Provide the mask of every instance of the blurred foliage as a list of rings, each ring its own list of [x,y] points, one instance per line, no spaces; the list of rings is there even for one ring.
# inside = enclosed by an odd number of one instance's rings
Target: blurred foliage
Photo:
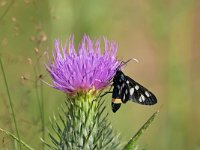
[[[118,58],[125,60],[132,58],[137,58],[139,63],[130,62],[123,71],[150,89],[156,94],[159,102],[156,106],[150,107],[129,103],[123,106],[117,114],[113,114],[110,109],[110,103],[111,95],[107,97],[107,109],[110,113],[109,116],[115,129],[123,134],[124,140],[128,140],[132,135],[140,126],[153,112],[161,107],[159,117],[140,140],[141,145],[146,144],[146,149],[160,149],[165,150],[172,149],[176,150],[191,149],[198,149],[200,144],[200,135],[197,130],[200,125],[199,99],[200,95],[199,91],[200,79],[200,50],[200,23],[199,19],[200,15],[200,1],[196,0],[155,0],[143,1],[129,0],[125,1],[115,0],[100,0],[102,1],[82,0],[23,0],[19,1],[13,0],[0,0],[0,53],[3,60],[13,102],[21,137],[27,143],[39,150],[42,145],[39,137],[42,137],[41,130],[40,113],[36,96],[35,84],[36,80],[42,76],[44,80],[49,81],[49,79],[43,65],[45,61],[45,50],[52,51],[54,39],[58,38],[65,42],[70,34],[74,34],[77,43],[81,38],[83,33],[87,33],[94,38],[103,35],[119,43]],[[65,100],[65,95],[43,84],[43,94],[39,93],[44,97],[44,106],[45,118],[52,115]],[[10,111],[1,72],[0,74],[0,127],[8,130],[12,132],[14,128],[9,111]],[[0,149],[12,149],[14,143],[9,137],[0,132]],[[40,66],[37,70],[37,76],[34,71],[34,64],[39,62]],[[45,119],[45,124],[49,126],[49,120]],[[41,85],[38,85],[39,92]]]

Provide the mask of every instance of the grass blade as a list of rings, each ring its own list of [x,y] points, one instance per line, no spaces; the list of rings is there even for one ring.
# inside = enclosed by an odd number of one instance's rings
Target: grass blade
[[[30,150],[35,150],[23,141],[21,140],[13,134],[8,131],[5,130],[0,128],[0,131],[11,137],[24,146]]]
[[[12,101],[10,93],[8,86],[8,85],[4,69],[3,64],[0,56],[0,66],[2,71],[3,77],[5,84],[7,93],[10,106],[11,110],[14,123],[16,132],[17,133],[17,137],[19,140],[20,141],[20,137],[17,125],[15,114]],[[19,141],[19,146],[20,150],[21,150],[21,141],[20,143]]]
[[[124,150],[133,150],[136,146],[136,142],[143,133],[149,126],[153,121],[159,112],[159,110],[155,112],[148,120],[138,131],[130,140],[125,146],[123,149]]]

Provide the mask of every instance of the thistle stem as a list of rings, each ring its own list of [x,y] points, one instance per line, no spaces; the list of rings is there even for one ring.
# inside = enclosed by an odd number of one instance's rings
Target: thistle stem
[[[8,97],[9,103],[11,110],[12,115],[15,127],[16,133],[17,133],[17,137],[19,140],[19,146],[20,150],[22,149],[21,146],[21,141],[17,125],[15,114],[13,107],[13,105],[9,89],[5,73],[3,65],[1,58],[0,56],[0,64],[3,76],[3,77],[5,84]]]

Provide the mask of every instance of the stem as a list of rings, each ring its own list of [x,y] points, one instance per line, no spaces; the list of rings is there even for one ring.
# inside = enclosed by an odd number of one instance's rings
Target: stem
[[[34,66],[35,81],[35,87],[36,97],[39,109],[40,116],[42,127],[41,126],[42,132],[42,138],[44,138],[44,129],[43,131],[44,127],[44,122],[43,107],[43,102],[40,101],[40,98],[38,88],[38,83],[37,85],[38,81],[38,76],[36,67]],[[44,143],[43,145],[43,150],[44,148]]]
[[[13,117],[15,128],[17,135],[18,140],[19,138],[19,144],[20,150],[21,150],[21,141],[18,129],[16,121],[15,113],[13,108],[13,104],[11,98],[11,96],[9,90],[7,81],[3,66],[3,64],[0,56],[0,61],[1,69],[3,74],[3,78],[6,86],[6,89],[8,97],[11,110],[12,115]]]
[[[38,76],[38,71],[40,71],[39,63],[39,59],[43,56],[41,54],[38,58],[37,56],[36,62],[33,67],[34,72],[35,76],[35,84],[36,96],[39,108],[40,116],[42,127],[41,126],[42,134],[42,139],[45,140],[45,125],[44,110],[44,105],[43,92],[43,88],[42,84],[43,85],[41,81],[40,82],[40,89],[39,89],[38,88],[38,80],[39,74]],[[45,145],[43,142],[43,150],[45,149]],[[37,90],[40,90],[40,93],[39,91]]]
[[[37,80],[37,71],[35,67],[34,68],[35,80],[35,84],[36,96],[39,108],[40,112],[40,118],[41,116],[41,112],[42,114],[41,109],[40,99],[39,95],[37,82],[38,78]]]
[[[42,123],[42,137],[44,141],[45,139],[45,121],[44,110],[44,106],[43,93],[43,85],[41,81],[40,82],[40,88],[41,94],[40,92],[41,96],[41,110],[42,114],[41,112],[42,117],[41,115]],[[43,149],[45,149],[45,145],[43,142]]]
[[[8,12],[13,4],[14,4],[15,0],[12,0],[4,12],[0,17],[0,22]]]

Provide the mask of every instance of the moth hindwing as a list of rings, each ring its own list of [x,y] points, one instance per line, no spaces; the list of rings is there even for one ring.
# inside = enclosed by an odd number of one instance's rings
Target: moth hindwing
[[[127,76],[120,70],[118,70],[115,75],[113,79],[113,84],[112,101],[112,108],[113,112],[115,112],[120,108],[121,104],[122,103],[126,103],[127,101],[131,101],[135,102],[139,104],[146,105],[153,105],[157,103],[157,100],[154,94],[144,87],[138,83],[128,76]]]

